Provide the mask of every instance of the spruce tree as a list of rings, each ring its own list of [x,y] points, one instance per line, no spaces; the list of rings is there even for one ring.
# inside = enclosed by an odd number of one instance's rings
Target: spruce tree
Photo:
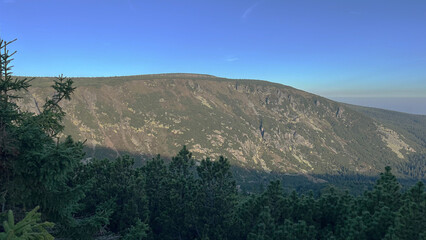
[[[276,223],[279,224],[283,222],[286,217],[289,215],[285,215],[289,213],[285,210],[287,210],[287,206],[285,206],[285,200],[283,190],[281,184],[282,183],[278,180],[274,181],[271,181],[266,190],[263,194],[262,197],[263,200],[265,205],[269,206],[269,207],[271,211],[271,215]]]
[[[363,198],[359,207],[360,214],[363,218],[364,224],[367,228],[366,233],[367,238],[374,240],[384,238],[388,231],[393,226],[397,211],[398,211],[401,206],[401,195],[400,191],[401,187],[396,178],[391,172],[391,168],[386,166],[385,172],[380,174],[380,177],[375,184],[373,191],[366,193]]]
[[[394,228],[390,232],[388,237],[399,239],[422,239],[422,237],[426,237],[426,194],[424,190],[424,185],[422,182],[418,182],[416,185],[409,189],[409,191],[405,194],[402,207],[400,209],[397,214]]]
[[[230,170],[230,165],[227,159],[221,156],[217,161],[213,161],[208,158],[201,161],[200,166],[197,167],[197,171],[199,179],[198,184],[198,189],[196,198],[197,210],[199,219],[197,224],[199,232],[201,230],[203,236],[207,236],[211,239],[225,239],[231,223],[231,219],[233,211],[236,205],[236,185]]]
[[[0,171],[1,184],[0,189],[2,197],[2,211],[8,208],[20,209],[24,212],[39,205],[43,218],[56,223],[55,229],[63,231],[84,222],[83,219],[76,220],[73,215],[76,211],[79,202],[84,196],[84,184],[76,184],[74,181],[77,168],[81,165],[81,161],[84,155],[82,143],[74,141],[70,136],[66,137],[62,136],[63,130],[62,120],[65,114],[61,106],[62,101],[69,100],[74,90],[72,79],[67,78],[61,75],[54,80],[52,86],[53,96],[46,98],[44,103],[37,113],[24,111],[16,104],[21,94],[29,89],[31,79],[13,77],[11,70],[12,57],[15,53],[9,53],[8,46],[11,42],[0,40],[0,131]]]
[[[48,222],[41,222],[41,214],[38,212],[39,208],[37,205],[32,211],[28,212],[22,220],[15,224],[15,220],[13,212],[9,209],[7,216],[7,221],[4,221],[3,226],[4,232],[0,232],[0,240],[53,240],[54,238],[45,228],[52,228],[55,224]]]
[[[275,233],[275,239],[284,240],[300,240],[298,239],[312,240],[316,239],[317,232],[314,226],[308,226],[305,221],[302,220],[295,222],[290,221],[292,220],[286,219],[283,225],[280,226]]]
[[[262,210],[257,219],[258,219],[257,223],[256,224],[250,233],[248,234],[247,239],[250,240],[274,240],[275,238],[275,230],[276,226],[275,225],[274,220],[271,215],[271,212],[268,206],[267,206],[262,209]]]
[[[195,174],[195,164],[191,154],[187,149],[185,145],[174,158],[173,158],[168,167],[168,178],[169,200],[167,206],[167,213],[170,220],[165,227],[168,228],[170,235],[168,236],[172,239],[192,239],[196,233],[197,229],[194,228],[197,218],[195,210],[196,182],[194,172]]]
[[[159,154],[156,157],[146,162],[145,166],[142,167],[142,171],[144,176],[145,182],[145,193],[147,198],[147,202],[149,213],[149,224],[152,230],[152,233],[155,239],[159,239],[165,226],[169,224],[168,214],[169,194],[169,190],[167,180],[168,180],[167,175],[167,167]]]
[[[19,153],[19,143],[15,132],[20,124],[21,126],[23,121],[29,114],[24,112],[21,112],[15,101],[21,97],[17,94],[22,91],[28,91],[30,79],[25,78],[23,79],[13,78],[11,70],[12,70],[11,61],[13,60],[12,56],[17,52],[10,53],[8,49],[9,45],[15,41],[6,41],[0,38],[0,194],[2,199],[1,204],[1,212],[4,212],[9,199],[12,194],[11,188],[14,174],[14,161]]]

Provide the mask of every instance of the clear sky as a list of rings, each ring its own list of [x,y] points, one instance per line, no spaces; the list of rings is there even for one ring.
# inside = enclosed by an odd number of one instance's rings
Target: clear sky
[[[426,97],[426,0],[292,0],[246,0],[242,1],[228,0],[154,0],[150,1],[130,0],[0,0],[0,37],[7,40],[18,38],[12,47],[17,50],[14,71],[16,75],[37,76],[56,76],[62,73],[68,76],[111,76],[177,72],[204,73],[222,77],[260,79],[277,82],[328,97]]]

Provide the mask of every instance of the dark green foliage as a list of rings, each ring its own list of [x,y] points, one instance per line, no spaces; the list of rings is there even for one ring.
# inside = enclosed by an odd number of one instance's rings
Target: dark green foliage
[[[134,162],[130,157],[124,156],[112,161],[105,159],[101,160],[95,159],[82,166],[77,177],[77,182],[81,184],[87,182],[90,186],[86,191],[84,199],[80,203],[81,206],[78,215],[86,217],[91,216],[98,216],[99,220],[93,227],[93,234],[99,232],[106,231],[110,231],[114,233],[122,233],[141,219],[147,219],[147,215],[146,200],[144,192],[144,181],[140,170],[133,168]]]
[[[426,154],[410,154],[408,162],[401,163],[399,167],[400,171],[404,174],[418,180],[426,179],[426,163],[425,165],[426,159]]]
[[[63,128],[61,121],[64,115],[59,103],[63,100],[69,100],[74,88],[72,87],[73,81],[60,76],[54,82],[53,88],[56,92],[54,96],[46,99],[45,103],[37,114],[21,111],[16,104],[17,94],[21,91],[26,91],[30,85],[28,79],[18,79],[11,76],[9,64],[11,55],[6,49],[7,43],[1,42],[0,103],[1,107],[0,111],[1,175],[1,183],[0,190],[2,194],[2,212],[7,208],[16,208],[22,210],[16,212],[21,212],[39,205],[44,218],[56,223],[59,228],[67,226],[76,220],[72,216],[79,200],[84,196],[83,187],[72,183],[72,179],[75,175],[75,169],[80,165],[83,154],[83,144],[79,142],[74,142],[71,137],[67,137],[61,141],[56,137],[62,132]]]
[[[37,109],[37,113],[23,112],[16,104],[16,100],[20,91],[26,91],[30,85],[28,79],[12,78],[9,65],[11,56],[6,50],[7,43],[1,42],[0,80],[0,149],[1,153],[0,164],[0,188],[2,208],[1,213],[8,209],[14,209],[18,220],[26,210],[39,206],[43,218],[55,223],[55,235],[81,239],[90,238],[93,226],[106,221],[103,209],[93,215],[76,217],[75,215],[82,205],[80,201],[84,197],[89,185],[85,182],[76,182],[79,173],[78,169],[83,165],[81,161],[84,155],[83,148],[83,143],[74,141],[70,136],[60,138],[63,129],[62,120],[65,114],[60,105],[63,100],[69,100],[74,90],[73,81],[62,76],[57,77],[52,86],[55,92],[53,96],[46,99],[42,107]]]
[[[165,226],[168,227],[173,236],[178,239],[187,239],[195,235],[194,228],[196,222],[195,207],[196,182],[195,179],[195,164],[191,154],[185,147],[173,158],[168,167],[168,177],[167,181],[169,197],[167,206],[168,210],[168,215],[169,221],[167,221]]]
[[[167,181],[167,167],[162,160],[159,155],[157,157],[151,160],[147,161],[146,165],[142,168],[145,178],[145,193],[147,197],[147,204],[149,212],[149,225],[151,228],[154,236],[158,236],[162,231],[163,228],[168,221],[164,211],[166,211],[165,207],[167,206],[169,197]]]
[[[424,184],[420,182],[413,186],[410,190],[404,194],[404,198],[402,206],[397,213],[394,228],[389,235],[397,239],[421,239],[426,237],[426,194],[424,191]]]
[[[14,166],[14,175],[13,186],[10,190],[12,198],[14,202],[20,202],[26,206],[32,207],[40,204],[42,212],[46,214],[52,221],[64,221],[69,216],[72,207],[78,200],[84,196],[82,188],[74,185],[70,183],[70,179],[74,174],[74,170],[78,165],[83,155],[81,143],[76,143],[69,137],[63,142],[56,144],[52,142],[38,129],[28,124],[19,129],[27,129],[19,140],[23,144],[19,147],[20,155],[15,159]],[[40,140],[40,136],[44,138]]]
[[[168,220],[166,214],[166,207],[169,201],[169,197],[167,181],[167,167],[162,160],[159,155],[157,157],[151,160],[147,161],[146,165],[142,168],[145,178],[145,193],[147,197],[147,204],[149,212],[149,225],[151,228],[154,236],[158,236],[162,231],[163,227],[168,224]]]
[[[201,231],[203,236],[207,235],[211,239],[225,239],[226,233],[231,229],[228,229],[236,203],[236,187],[235,182],[230,171],[230,165],[226,158],[220,157],[217,161],[213,161],[208,158],[201,161],[200,166],[197,167],[197,171],[199,179],[198,183],[196,200],[198,216],[198,231]],[[214,229],[210,226],[215,226]]]
[[[401,199],[400,186],[395,177],[391,172],[390,166],[385,168],[385,173],[382,173],[375,186],[373,191],[367,192],[361,202],[360,212],[365,224],[367,227],[366,234],[369,239],[382,239],[386,234],[388,230],[392,225],[394,221],[396,212],[401,207]]]
[[[340,228],[337,235],[339,240],[340,239],[356,240],[359,239],[367,239],[367,227],[364,222],[363,217],[350,215],[346,219],[345,225]]]
[[[269,207],[264,207],[257,218],[257,221],[252,230],[248,235],[247,238],[249,240],[272,240],[274,239],[275,231],[275,224],[273,219],[271,215]]]
[[[3,226],[4,232],[0,232],[0,240],[53,240],[54,238],[45,228],[52,228],[55,224],[48,222],[41,222],[41,215],[42,214],[38,213],[39,208],[37,205],[32,211],[28,212],[22,220],[15,224],[15,219],[12,211],[9,209],[7,216],[7,221],[3,221]]]
[[[62,100],[70,100],[71,95],[76,88],[72,86],[74,81],[61,75],[53,82],[55,83],[51,86],[55,91],[54,95],[50,98],[46,98],[42,113],[37,116],[38,123],[43,130],[51,137],[56,137],[59,133],[63,132],[64,127],[62,123],[63,117],[66,115],[62,108],[59,104]]]
[[[342,193],[332,188],[323,193],[316,199],[311,194],[299,196],[294,190],[288,197],[281,192],[279,183],[271,182],[264,194],[256,197],[249,197],[244,204],[239,205],[236,215],[238,224],[234,225],[243,229],[235,239],[374,239],[422,239],[425,233],[425,213],[426,209],[424,189],[424,185],[420,182],[404,194],[400,193],[400,186],[388,166],[378,180],[373,190],[357,198],[347,193]],[[274,229],[274,235],[269,233]]]
[[[11,68],[13,67],[9,64],[13,61],[12,57],[16,52],[10,54],[7,46],[16,40],[8,42],[0,38],[0,193],[2,197],[1,203],[2,205],[1,212],[5,211],[6,202],[10,194],[10,187],[13,179],[14,159],[19,155],[18,141],[15,132],[18,126],[22,124],[22,120],[30,114],[20,112],[18,107],[14,100],[18,99],[17,92],[28,90],[30,79],[17,79],[12,77]]]
[[[293,222],[287,219],[286,219],[283,225],[280,226],[277,230],[275,234],[275,239],[278,240],[280,239],[285,240],[293,240],[304,239],[308,240],[313,239],[311,240],[316,239],[316,234],[317,236],[316,230],[313,226],[309,226],[302,220],[297,221],[299,222]]]
[[[79,201],[79,210],[76,214],[89,220],[80,225],[84,235],[69,232],[68,236],[77,239],[89,239],[98,234],[119,234],[125,239],[265,239],[273,240],[294,239],[420,239],[424,236],[426,202],[423,183],[419,183],[406,192],[401,194],[399,185],[389,167],[382,173],[373,190],[366,192],[363,196],[355,197],[331,187],[316,197],[311,193],[300,195],[295,191],[288,194],[284,192],[280,181],[274,181],[269,184],[263,194],[247,196],[238,195],[228,161],[222,157],[215,161],[208,159],[202,160],[196,168],[188,149],[184,148],[167,164],[158,156],[139,169],[133,168],[133,160],[128,157],[119,158],[114,161],[104,160],[91,160],[78,168],[76,184],[87,182],[89,187],[85,199]]]
[[[149,226],[138,219],[134,226],[132,226],[125,232],[127,232],[122,239],[123,240],[143,240],[150,239],[148,233],[149,235]]]

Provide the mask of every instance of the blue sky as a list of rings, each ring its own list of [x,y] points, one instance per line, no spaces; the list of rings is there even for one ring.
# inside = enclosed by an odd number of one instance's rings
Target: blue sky
[[[81,0],[0,0],[0,36],[5,40],[19,39],[12,47],[17,50],[14,71],[16,75],[37,76],[56,76],[62,73],[68,76],[109,76],[177,72],[204,73],[223,77],[259,79],[277,82],[328,97],[426,97],[426,0],[385,1],[373,0],[299,0],[290,1],[282,0],[246,1],[197,0],[193,1],[173,0],[138,1],[134,0],[101,1]]]

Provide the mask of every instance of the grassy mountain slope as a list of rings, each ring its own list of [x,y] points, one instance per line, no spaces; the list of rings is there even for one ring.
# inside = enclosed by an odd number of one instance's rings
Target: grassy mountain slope
[[[359,106],[349,105],[347,106],[381,123],[387,127],[394,130],[404,136],[409,144],[418,144],[422,150],[409,154],[407,161],[401,162],[397,168],[403,175],[413,179],[426,179],[426,155],[424,151],[426,148],[426,115],[415,115],[380,109],[363,107]]]
[[[399,132],[401,132],[405,135],[409,136],[409,138],[425,148],[426,148],[426,115],[417,115],[398,112],[387,110],[351,105],[348,104],[348,108],[349,107],[390,127],[395,129]]]
[[[388,165],[398,168],[409,162],[410,156],[414,154],[425,156],[424,135],[418,136],[409,129],[388,121],[390,113],[383,113],[368,114],[369,109],[357,109],[302,91],[286,86],[264,81],[225,79],[207,75],[191,74],[160,74],[122,77],[96,78],[74,78],[76,91],[71,102],[65,103],[64,108],[68,115],[65,121],[67,133],[81,140],[87,139],[88,157],[116,156],[126,152],[142,158],[157,154],[167,156],[174,155],[185,143],[197,158],[225,156],[235,165],[247,169],[255,169],[267,172],[314,174],[338,174],[349,171],[364,174],[375,174]],[[33,86],[21,104],[26,108],[36,112],[36,103],[41,106],[45,97],[54,93],[48,88],[53,80],[49,78],[38,78],[33,81]],[[425,131],[425,127],[420,123],[416,126]]]

